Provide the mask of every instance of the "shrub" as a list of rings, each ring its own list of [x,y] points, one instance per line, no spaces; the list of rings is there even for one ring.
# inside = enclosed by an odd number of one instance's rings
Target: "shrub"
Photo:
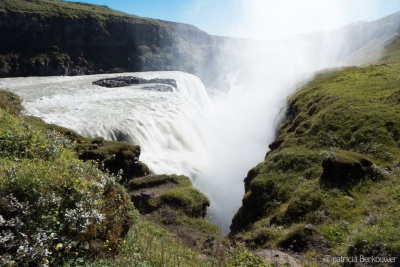
[[[0,109],[0,256],[0,266],[10,265],[27,266],[56,266],[73,263],[84,262],[92,255],[106,252],[115,254],[119,239],[125,235],[134,221],[134,208],[124,188],[117,183],[119,176],[106,173],[99,170],[95,164],[82,162],[77,159],[73,151],[68,149],[73,145],[62,136],[55,132],[43,133],[32,128],[18,119]]]

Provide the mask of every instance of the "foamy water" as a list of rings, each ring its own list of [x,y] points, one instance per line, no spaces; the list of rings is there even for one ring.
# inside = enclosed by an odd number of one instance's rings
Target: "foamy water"
[[[188,175],[192,177],[196,176],[204,163],[206,155],[204,137],[209,109],[209,98],[203,85],[197,77],[189,74],[178,72],[146,72],[142,73],[134,73],[95,75],[75,77],[36,77],[0,79],[0,86],[20,95],[29,114],[41,118],[45,121],[69,128],[83,135],[92,137],[101,136],[110,140],[118,140],[140,145],[142,150],[141,160],[147,164],[153,172],[170,174],[174,173]],[[176,80],[178,87],[171,92],[161,92],[144,89],[142,85],[135,85],[117,88],[108,88],[92,85],[93,81],[105,78],[130,75],[147,79],[158,78],[171,78]]]

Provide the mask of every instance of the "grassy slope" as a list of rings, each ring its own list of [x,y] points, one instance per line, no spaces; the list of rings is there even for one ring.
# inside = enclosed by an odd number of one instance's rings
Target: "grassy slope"
[[[68,140],[56,132],[43,132],[33,127],[16,116],[21,107],[17,97],[9,93],[0,91],[0,101],[1,105],[0,114],[0,266],[38,266],[58,265],[76,260],[80,261],[85,257],[95,254],[104,253],[106,240],[109,249],[114,249],[118,246],[119,238],[123,237],[135,220],[135,211],[124,188],[117,183],[114,176],[101,172],[92,164],[80,162],[72,150],[73,144]]]
[[[89,16],[93,16],[102,19],[112,18],[127,21],[134,21],[142,23],[144,22],[158,24],[158,21],[139,17],[134,15],[130,15],[122,12],[110,9],[106,6],[102,6],[75,2],[65,2],[53,0],[33,0],[29,1],[25,0],[2,0],[0,3],[0,12],[12,12],[24,14],[29,14],[31,13],[40,15],[46,17],[61,17],[80,18]]]
[[[208,249],[206,258],[200,259],[197,251],[189,249],[159,225],[140,219],[129,198],[127,191],[115,181],[121,178],[100,171],[96,162],[81,162],[73,150],[82,145],[74,143],[59,132],[49,131],[48,127],[54,130],[54,125],[46,125],[30,117],[17,116],[23,108],[18,97],[8,92],[0,90],[0,266],[171,266],[244,266],[270,266],[269,264],[247,252],[241,247],[231,251],[213,251],[213,242]],[[195,236],[200,233],[214,233],[217,239],[215,227],[196,216],[192,218],[191,213],[208,203],[208,199],[193,187],[188,177],[170,176],[177,187],[161,194],[154,204],[163,207],[168,205],[179,211],[181,205],[184,214],[179,215],[176,222],[176,227],[185,226],[188,235]],[[163,179],[163,176],[151,176],[132,181],[130,187],[142,188]],[[83,141],[81,136],[72,136],[73,140]],[[58,128],[63,133],[69,133],[63,128]]]
[[[307,265],[320,266],[316,259],[324,253],[331,255],[400,255],[400,223],[398,219],[400,208],[400,131],[400,42],[397,38],[386,49],[386,54],[378,64],[358,68],[354,67],[324,71],[316,75],[312,81],[289,99],[288,118],[282,125],[275,144],[278,148],[270,152],[264,161],[250,171],[247,180],[251,180],[250,187],[243,200],[244,204],[234,219],[233,231],[239,232],[244,229],[243,238],[254,247],[277,247],[301,252]],[[311,226],[303,227],[308,224],[312,224],[312,230],[307,230]]]

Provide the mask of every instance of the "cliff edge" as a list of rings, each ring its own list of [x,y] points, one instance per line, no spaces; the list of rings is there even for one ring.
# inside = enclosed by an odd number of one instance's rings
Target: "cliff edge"
[[[52,0],[5,0],[0,2],[0,29],[2,33],[0,37],[0,77],[63,75],[77,75],[110,72],[172,70],[178,70],[194,74],[206,80],[213,76],[215,55],[219,51],[218,46],[222,38],[209,35],[193,26],[188,25],[138,17],[110,9],[105,6],[101,6]]]

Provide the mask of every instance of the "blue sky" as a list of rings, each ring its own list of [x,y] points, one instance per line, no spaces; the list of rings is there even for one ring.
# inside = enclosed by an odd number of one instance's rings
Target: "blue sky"
[[[231,36],[250,37],[263,37],[267,36],[280,37],[298,33],[332,29],[352,22],[375,20],[400,10],[400,0],[111,0],[78,0],[82,2],[103,5],[128,13],[146,17],[191,24],[211,34]]]

